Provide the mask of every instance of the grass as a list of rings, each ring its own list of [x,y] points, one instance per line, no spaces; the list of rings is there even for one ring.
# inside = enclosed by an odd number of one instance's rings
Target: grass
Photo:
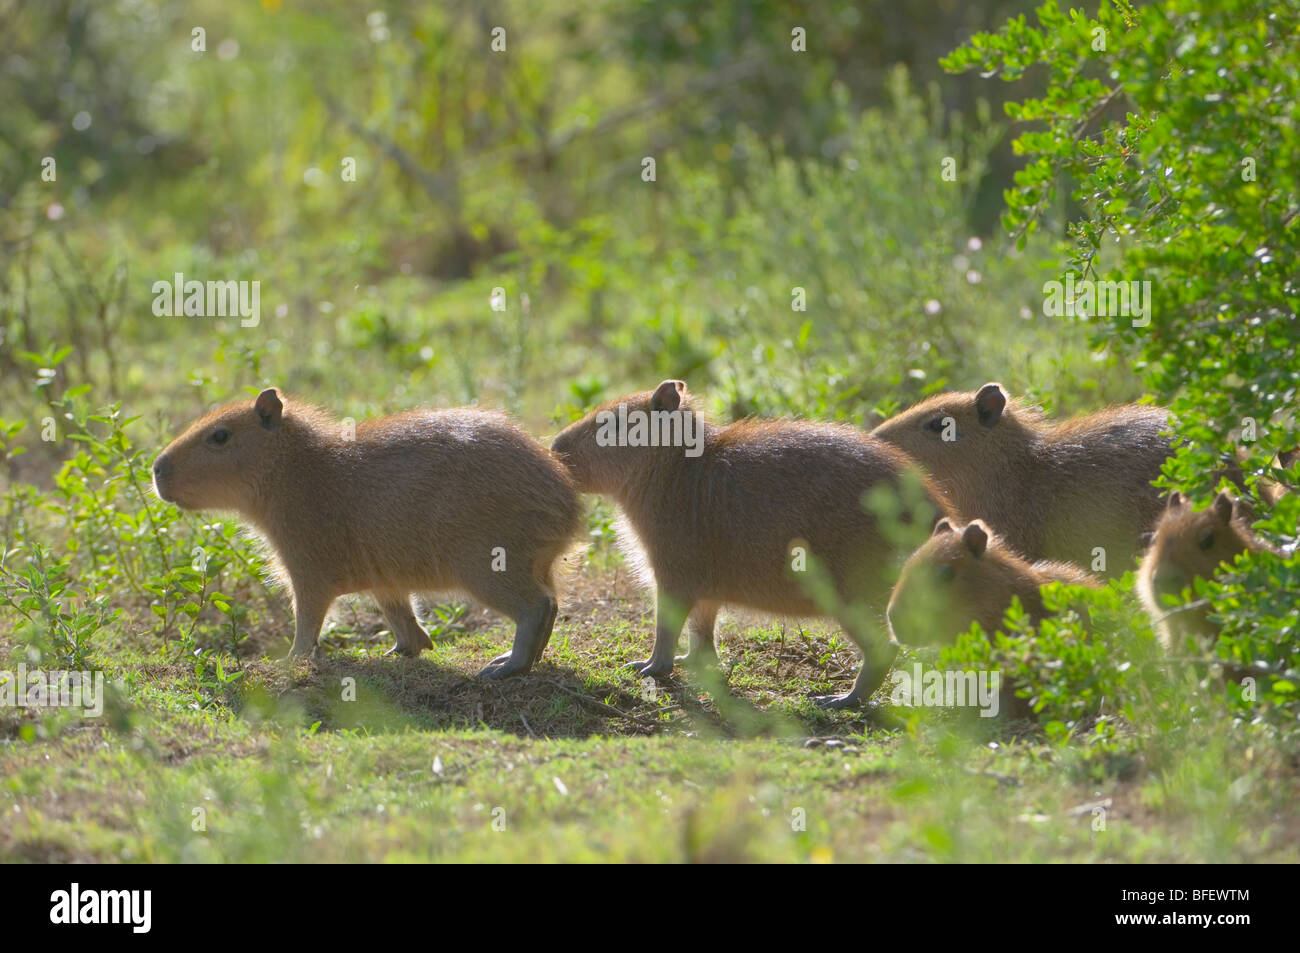
[[[94,38],[136,64],[131,88],[171,90],[151,107],[161,130],[217,130],[193,139],[193,160],[164,175],[137,161],[135,135],[116,158],[120,182],[78,198],[76,162],[59,157],[64,179],[30,186],[7,210],[8,233],[26,236],[0,264],[0,337],[22,345],[0,350],[0,665],[102,669],[113,687],[102,719],[0,708],[0,861],[760,860],[779,861],[1291,861],[1298,859],[1300,736],[1284,678],[1250,704],[1191,678],[1171,679],[1133,648],[1153,639],[1129,592],[1106,590],[1053,629],[1017,630],[995,658],[1032,679],[1046,706],[1035,722],[988,721],[879,703],[868,712],[824,713],[808,697],[848,689],[859,659],[834,626],[736,616],[721,619],[722,681],[696,671],[647,687],[623,667],[648,653],[654,613],[616,553],[613,506],[593,501],[591,550],[563,596],[556,632],[535,674],[496,685],[473,675],[512,639],[508,623],[473,608],[428,606],[433,649],[417,659],[385,658],[384,622],[365,599],[337,605],[317,659],[283,668],[293,618],[283,593],[267,590],[261,556],[231,523],[175,510],[150,494],[148,465],[179,429],[208,408],[274,384],[354,419],[415,407],[474,403],[507,409],[542,441],[595,402],[683,377],[720,422],[752,414],[834,420],[864,427],[924,396],[995,379],[1062,416],[1143,397],[1149,372],[1115,341],[1089,346],[1086,328],[1043,315],[1043,281],[1060,277],[1059,228],[1045,228],[1022,249],[973,229],[969,209],[999,126],[951,122],[937,87],[922,96],[896,71],[870,110],[817,88],[809,128],[838,151],[813,159],[782,148],[770,129],[724,129],[726,159],[686,121],[681,145],[663,144],[660,181],[605,175],[611,156],[642,154],[656,127],[637,123],[598,147],[578,146],[551,171],[490,166],[465,180],[464,224],[484,242],[507,225],[511,240],[458,278],[439,268],[445,219],[377,149],[364,152],[360,186],[308,187],[301,173],[349,146],[338,123],[322,127],[311,71],[282,74],[257,10],[232,22],[244,52],[219,66],[159,40],[186,23],[101,20]],[[375,55],[369,34],[315,20],[311,46],[356,79],[353,111],[410,100],[418,118],[389,129],[425,162],[459,162],[427,128],[479,82],[405,70],[400,57],[356,73],[356,54]],[[493,97],[528,143],[545,123],[607,116],[641,100],[633,77],[530,42],[517,60],[521,88],[553,62],[591,95],[522,113]],[[151,283],[176,274],[261,282],[262,322],[153,316]],[[1284,633],[1292,608],[1270,576],[1266,632]],[[61,24],[57,7],[21,32],[36,48]],[[226,131],[268,126],[278,129],[274,146]],[[987,640],[958,648],[966,661],[993,659]],[[960,183],[936,175],[947,156],[960,158]],[[45,155],[44,116],[23,155]],[[428,36],[454,36],[437,16],[420,21]],[[469,45],[442,46],[477,71]],[[494,288],[506,290],[507,311],[488,307]]]
[[[285,667],[268,657],[283,653],[288,636],[264,626],[223,662],[239,676],[220,686],[151,638],[143,616],[94,648],[89,662],[104,669],[115,688],[104,718],[67,721],[6,709],[0,733],[0,855],[5,861],[477,861],[1165,861],[1296,861],[1295,766],[1277,749],[1236,747],[1222,724],[1194,723],[1178,757],[1166,765],[1158,752],[1101,764],[1075,746],[1049,744],[1030,724],[983,724],[902,710],[825,714],[806,695],[848,687],[857,658],[831,626],[730,619],[720,626],[725,691],[698,674],[682,673],[650,693],[621,665],[644,654],[653,617],[649,601],[614,571],[590,565],[574,575],[548,654],[532,675],[506,683],[479,682],[472,674],[510,639],[509,626],[480,612],[466,612],[418,659],[381,658],[388,639],[374,610],[361,602],[337,610],[319,658]]]

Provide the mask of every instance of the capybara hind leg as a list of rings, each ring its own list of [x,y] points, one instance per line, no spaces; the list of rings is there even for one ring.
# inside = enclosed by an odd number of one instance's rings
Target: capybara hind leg
[[[432,641],[415,616],[411,607],[409,596],[404,595],[399,597],[376,597],[379,606],[397,643],[384,654],[391,655],[398,654],[409,657],[418,656],[421,651],[432,647]]]
[[[536,644],[531,662],[534,666],[539,660],[549,643],[558,613],[558,602],[552,596],[549,600],[550,609],[548,618],[544,620]]]
[[[853,686],[849,692],[841,695],[813,696],[813,701],[820,707],[827,709],[841,709],[857,707],[865,703],[883,682],[899,651],[898,643],[879,634],[873,636],[850,627],[841,622],[842,626],[858,646],[863,656],[863,661]]]
[[[543,595],[527,609],[515,616],[516,630],[511,652],[497,657],[478,673],[480,677],[498,679],[528,672],[539,658],[549,639],[558,610],[557,600],[552,595]]]
[[[656,628],[654,645],[650,659],[630,663],[628,667],[632,669],[641,677],[665,678],[672,674],[674,660],[674,651],[683,627],[692,610],[692,600],[671,594],[661,588],[657,590],[656,607]]]
[[[688,654],[676,657],[676,661],[688,665],[715,665],[717,660],[714,629],[719,606],[715,603],[699,603],[691,612],[686,621],[686,629],[688,637]]]

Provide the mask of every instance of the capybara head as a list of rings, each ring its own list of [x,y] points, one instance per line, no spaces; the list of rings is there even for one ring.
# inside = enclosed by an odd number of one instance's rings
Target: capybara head
[[[1073,564],[1041,561],[1031,564],[1008,547],[982,520],[975,520],[964,526],[946,517],[937,522],[931,536],[906,562],[886,613],[896,640],[908,644],[951,644],[976,621],[987,634],[999,629],[1013,597],[1018,597],[1031,619],[1040,617],[1043,607],[1039,586],[1052,581],[1096,586],[1095,579]]]
[[[874,429],[872,435],[897,447],[933,473],[948,473],[957,465],[966,465],[974,469],[1006,457],[1010,444],[1015,442],[1023,432],[1023,423],[1038,422],[1038,414],[1009,401],[1007,394],[1000,384],[991,381],[975,392],[951,392],[933,396],[892,417]]]
[[[983,521],[976,520],[964,526],[946,518],[937,522],[930,538],[907,560],[890,600],[887,615],[890,627],[899,642],[917,645],[948,644],[977,620],[988,633],[997,629],[1013,594],[1006,577],[1011,568],[1006,565],[1006,553]]]
[[[1197,512],[1179,492],[1174,492],[1169,498],[1166,508],[1157,523],[1150,548],[1143,561],[1143,574],[1148,576],[1152,595],[1162,603],[1164,596],[1176,596],[1193,585],[1193,579],[1210,579],[1222,563],[1231,564],[1237,555],[1249,549],[1254,550],[1260,548],[1249,526],[1251,515],[1246,507],[1226,492],[1218,493],[1210,507]]]
[[[234,510],[247,513],[258,498],[262,480],[281,452],[285,417],[284,403],[276,388],[261,391],[256,400],[231,404],[210,412],[194,423],[156,458],[152,468],[154,488],[160,498],[186,509]]]
[[[697,457],[703,452],[704,424],[683,381],[666,379],[653,391],[632,394],[609,401],[564,429],[553,441],[551,449],[569,470],[578,489],[583,492],[618,496],[632,478],[649,470],[655,461],[668,455]]]

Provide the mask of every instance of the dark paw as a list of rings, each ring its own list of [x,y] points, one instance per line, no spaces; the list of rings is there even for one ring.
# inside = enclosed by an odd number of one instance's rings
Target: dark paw
[[[665,679],[672,675],[672,665],[657,665],[651,660],[642,660],[629,663],[623,667],[632,671],[640,678],[646,678]]]
[[[848,710],[862,707],[859,699],[851,693],[835,695],[811,696],[811,701],[819,707],[825,710]]]
[[[487,679],[501,679],[526,673],[532,668],[528,662],[514,662],[512,653],[504,653],[493,660],[479,672],[477,677]]]
[[[421,652],[426,648],[431,646],[416,645],[414,646],[398,643],[384,653],[385,657],[396,655],[411,658],[418,657]]]

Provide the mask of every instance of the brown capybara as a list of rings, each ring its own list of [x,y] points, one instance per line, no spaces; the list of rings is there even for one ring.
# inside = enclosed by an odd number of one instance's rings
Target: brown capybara
[[[272,387],[251,400],[222,407],[199,419],[161,453],[152,467],[157,495],[186,509],[236,511],[267,540],[292,591],[296,626],[290,657],[312,652],[329,606],[341,594],[366,591],[374,596],[398,642],[392,651],[413,656],[432,644],[411,609],[414,592],[462,591],[516,621],[513,651],[494,660],[481,674],[493,678],[529,671],[548,641],[557,611],[553,575],[555,561],[572,546],[582,527],[580,502],[566,470],[544,449],[501,415],[474,409],[415,411],[346,426],[321,410],[287,398]]]
[[[612,400],[559,433],[551,448],[569,468],[580,491],[611,496],[620,506],[656,585],[656,633],[651,658],[634,664],[641,675],[661,677],[671,674],[676,643],[684,624],[690,637],[691,657],[714,658],[714,621],[725,603],[788,616],[833,615],[860,648],[865,660],[850,693],[816,699],[824,707],[849,707],[867,699],[881,683],[897,650],[886,638],[881,615],[902,557],[864,503],[865,494],[876,488],[893,495],[902,522],[917,523],[948,512],[942,498],[900,452],[848,426],[788,420],[748,420],[721,427],[706,420],[682,381],[666,380],[654,390]],[[909,505],[902,490],[905,472],[915,475],[918,501]],[[826,582],[834,597],[813,597],[814,576]],[[806,554],[808,576],[798,573],[800,549]]]
[[[1137,591],[1166,652],[1178,648],[1190,638],[1205,647],[1218,637],[1218,627],[1209,620],[1209,606],[1182,607],[1166,604],[1164,597],[1178,597],[1193,586],[1194,579],[1211,579],[1223,564],[1231,565],[1239,553],[1264,551],[1273,549],[1251,530],[1252,515],[1246,507],[1226,492],[1220,492],[1208,508],[1198,511],[1180,493],[1174,492],[1156,526],[1151,545],[1144,556],[1137,580]]]
[[[1120,405],[1058,423],[1049,422],[1041,413],[1009,397],[998,383],[987,383],[975,393],[945,393],[928,399],[880,424],[871,435],[900,449],[924,467],[963,519],[983,518],[1015,551],[1027,558],[1063,560],[1109,575],[1120,575],[1130,568],[1144,535],[1154,524],[1162,509],[1161,493],[1152,486],[1172,448],[1165,434],[1168,412],[1156,406]]]
[[[1256,488],[1259,498],[1270,507],[1274,505],[1284,496],[1294,491],[1294,487],[1284,480],[1267,478],[1259,481]],[[1290,470],[1300,455],[1300,449],[1295,448],[1278,452],[1272,464],[1276,470]]]
[[[976,621],[989,634],[999,630],[1013,597],[1017,597],[1031,621],[1038,622],[1046,612],[1039,587],[1054,581],[1095,587],[1099,584],[1093,576],[1071,563],[1047,561],[1030,562],[1012,550],[982,519],[965,524],[941,518],[930,537],[906,562],[890,600],[887,615],[893,637],[900,643],[916,645],[950,644]]]

